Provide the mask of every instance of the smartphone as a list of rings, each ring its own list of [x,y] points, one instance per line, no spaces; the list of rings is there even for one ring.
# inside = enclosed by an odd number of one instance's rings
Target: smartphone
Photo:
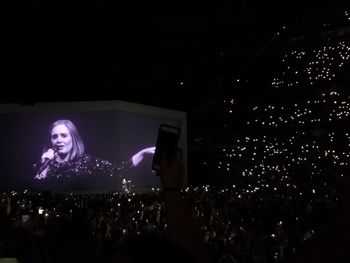
[[[164,155],[168,164],[171,163],[174,158],[175,158],[178,147],[180,132],[180,128],[173,126],[165,124],[161,124],[159,128],[158,133],[155,152],[153,156],[152,169],[153,171],[160,172],[162,153],[164,153]]]

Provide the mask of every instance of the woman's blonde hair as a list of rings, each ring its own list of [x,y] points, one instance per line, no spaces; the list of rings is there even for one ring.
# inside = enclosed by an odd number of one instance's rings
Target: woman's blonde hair
[[[80,157],[84,154],[85,148],[84,144],[78,131],[76,127],[73,123],[73,122],[67,119],[62,119],[64,120],[58,120],[53,123],[50,128],[50,134],[52,130],[55,126],[61,125],[65,125],[69,131],[72,139],[72,148],[70,152],[69,160],[71,160],[75,158]]]

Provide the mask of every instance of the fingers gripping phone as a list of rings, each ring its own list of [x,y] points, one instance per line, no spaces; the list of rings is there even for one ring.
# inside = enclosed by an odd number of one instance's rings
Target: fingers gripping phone
[[[180,128],[174,126],[163,124],[161,124],[159,128],[156,144],[156,147],[155,152],[153,157],[152,170],[158,172],[159,172],[161,167],[162,157],[164,156],[166,159],[167,164],[171,163],[174,158],[175,158],[178,146],[180,132]]]

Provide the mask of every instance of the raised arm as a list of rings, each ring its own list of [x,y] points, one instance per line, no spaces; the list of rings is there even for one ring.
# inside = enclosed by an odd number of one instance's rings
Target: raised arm
[[[135,154],[129,159],[118,164],[113,164],[110,162],[105,162],[105,165],[110,166],[111,171],[109,172],[111,176],[115,176],[121,178],[125,176],[127,176],[128,171],[133,167],[137,166],[141,163],[145,156],[150,154],[154,154],[155,148],[156,147],[149,147],[141,150]],[[104,166],[100,166],[98,167],[102,167]]]
[[[132,161],[133,166],[137,166],[143,159],[145,155],[150,154],[154,154],[155,150],[155,147],[147,147],[149,148],[145,148],[141,150],[134,155],[133,155],[131,159]]]
[[[163,194],[165,210],[165,217],[167,224],[167,233],[169,239],[192,254],[197,262],[209,262],[210,260],[208,249],[201,234],[199,225],[192,216],[193,215],[190,207],[187,202],[183,198],[180,190],[183,184],[184,172],[184,167],[182,159],[182,151],[179,150],[174,161],[168,165],[163,163],[160,173],[160,177],[163,190]]]

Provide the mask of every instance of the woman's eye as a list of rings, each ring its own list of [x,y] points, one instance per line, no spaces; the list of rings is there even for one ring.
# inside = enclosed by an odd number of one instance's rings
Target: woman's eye
[[[65,138],[69,135],[66,134],[61,134],[62,137]]]
[[[51,138],[53,139],[57,139],[57,135],[55,134],[56,135],[52,135]]]

